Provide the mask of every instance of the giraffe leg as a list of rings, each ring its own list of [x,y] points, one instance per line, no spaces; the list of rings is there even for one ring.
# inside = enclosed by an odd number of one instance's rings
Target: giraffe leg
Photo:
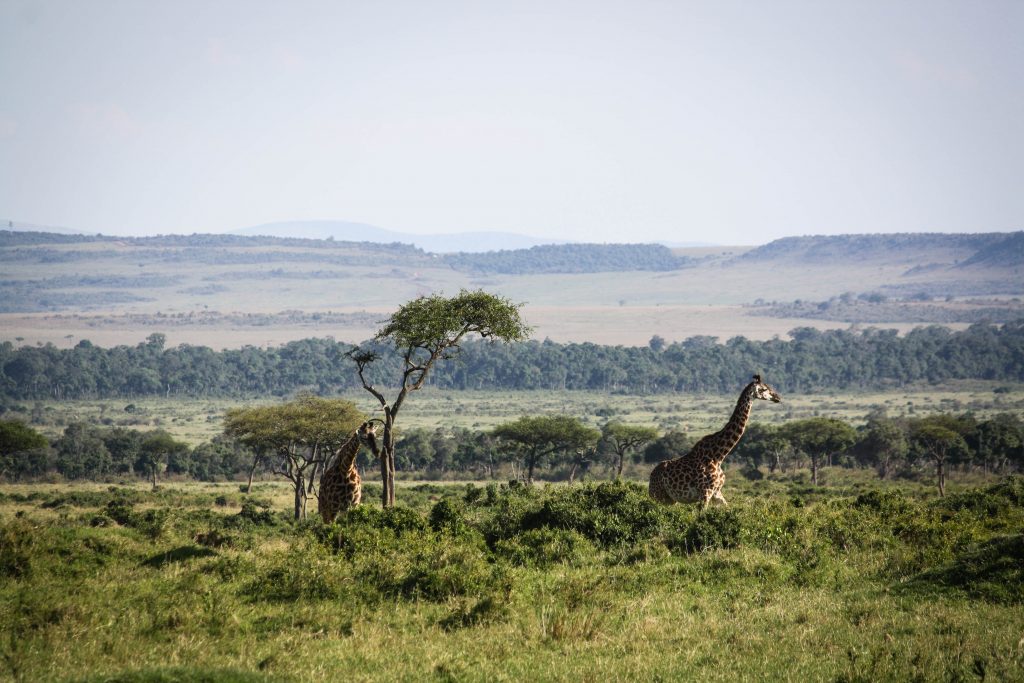
[[[714,492],[711,498],[711,501],[714,501],[716,505],[729,506],[726,500],[719,489]]]

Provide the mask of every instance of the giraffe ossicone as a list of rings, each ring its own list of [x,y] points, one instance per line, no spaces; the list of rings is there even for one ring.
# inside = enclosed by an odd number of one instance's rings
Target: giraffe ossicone
[[[334,464],[322,474],[318,496],[318,510],[325,523],[330,523],[340,513],[360,504],[361,500],[361,479],[355,467],[355,459],[362,446],[367,445],[377,458],[381,455],[376,439],[377,426],[371,421],[366,421],[360,425],[344,443],[336,451]]]
[[[655,501],[666,504],[679,503],[701,503],[703,508],[713,501],[717,504],[727,504],[721,492],[725,478],[720,465],[739,441],[745,429],[753,400],[766,400],[777,403],[783,399],[776,391],[761,381],[760,375],[754,375],[752,380],[741,392],[735,408],[727,424],[719,431],[703,437],[683,456],[659,463],[651,473],[649,483],[649,494]]]

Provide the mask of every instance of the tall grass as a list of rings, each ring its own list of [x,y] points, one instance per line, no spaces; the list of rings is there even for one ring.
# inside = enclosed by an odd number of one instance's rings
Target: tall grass
[[[964,489],[942,500],[922,496],[918,487],[864,485],[832,495],[808,494],[798,483],[750,482],[728,509],[654,506],[641,486],[629,483],[537,488],[491,484],[413,487],[402,492],[405,506],[386,511],[363,505],[328,526],[315,519],[296,524],[287,519],[285,504],[190,486],[153,492],[40,490],[6,495],[0,509],[0,679],[37,681],[492,680],[576,680],[588,676],[617,680],[922,680],[1019,679],[1024,660],[1020,634],[1024,626],[1024,479],[1014,476],[995,485]]]

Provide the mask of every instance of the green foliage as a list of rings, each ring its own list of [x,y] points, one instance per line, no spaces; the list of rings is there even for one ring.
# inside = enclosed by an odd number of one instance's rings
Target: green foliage
[[[597,545],[606,548],[622,544],[632,544],[653,536],[659,532],[659,509],[641,486],[631,483],[603,483],[596,486],[574,487],[567,491],[545,498],[538,508],[525,514],[521,521],[521,527],[528,530],[546,528],[577,532]]]
[[[625,271],[672,271],[688,265],[690,259],[675,256],[666,246],[655,244],[566,244],[534,246],[528,249],[503,250],[480,253],[467,253],[447,254],[442,259],[456,269],[474,272],[492,272],[509,274],[558,273],[579,273]]]
[[[679,533],[670,538],[667,545],[674,551],[686,553],[706,551],[712,549],[727,549],[737,547],[740,543],[742,529],[740,516],[735,510],[724,508],[709,508],[699,515]]]
[[[9,522],[0,521],[0,576],[9,579],[18,579],[27,577],[31,572],[33,560],[33,540],[32,525],[25,519],[16,519]]]
[[[808,680],[868,677],[901,680],[959,671],[957,661],[983,659],[988,676],[1013,680],[1020,660],[1012,654],[1022,626],[1024,479],[1012,476],[992,486],[962,489],[942,500],[923,495],[920,484],[874,485],[870,477],[856,493],[801,493],[801,507],[790,502],[803,485],[770,480],[772,496],[733,496],[731,507],[655,506],[637,484],[609,483],[568,486],[428,486],[404,498],[416,507],[356,507],[326,526],[318,518],[296,523],[255,504],[246,512],[267,524],[213,506],[218,490],[181,490],[25,491],[0,502],[0,662],[0,677],[27,680],[108,680],[180,675],[186,681],[275,674],[287,680],[324,680],[359,665],[368,677],[418,678],[428,657],[458,675],[472,669],[484,678],[571,679],[585,664],[616,678],[672,679],[715,673],[740,678],[799,676]],[[860,653],[855,661],[814,655],[830,649]],[[187,661],[187,669],[162,669],[163,662]],[[683,663],[658,656],[674,646]],[[89,526],[98,514],[112,520],[110,526]],[[723,639],[731,639],[727,655],[719,656]],[[145,524],[160,524],[160,533],[147,533]]]
[[[465,334],[474,333],[486,339],[493,338],[508,341],[519,341],[527,338],[531,329],[522,322],[519,312],[520,305],[513,304],[508,300],[479,290],[475,291],[462,290],[458,295],[448,298],[438,295],[422,296],[401,306],[376,334],[376,340],[390,340],[399,349],[418,348],[433,352],[457,345]]]
[[[1024,380],[1024,325],[1018,320],[999,325],[977,324],[957,333],[938,326],[917,328],[900,337],[895,330],[876,329],[820,331],[812,328],[795,328],[785,340],[752,341],[739,336],[725,345],[699,336],[672,343],[657,352],[648,347],[606,346],[588,343],[560,343],[533,340],[509,346],[489,344],[487,340],[461,339],[458,364],[439,364],[432,371],[431,384],[443,389],[554,390],[617,390],[640,394],[734,392],[746,377],[746,371],[724,372],[723,368],[772,368],[773,385],[784,394],[874,388],[958,379],[986,379],[1015,383]],[[329,339],[305,339],[269,349],[250,348],[218,350],[186,345],[170,348],[145,344],[107,348],[81,345],[71,349],[29,346],[0,348],[0,388],[0,395],[10,399],[87,398],[119,398],[135,401],[144,396],[283,396],[309,387],[320,393],[359,389],[362,385],[351,364],[351,345]],[[404,372],[403,357],[389,341],[379,340],[360,345],[374,360],[376,376],[393,382]],[[423,329],[401,334],[403,341],[428,341],[447,327],[443,320],[435,325],[428,316]],[[528,332],[507,308],[509,326],[493,326],[494,335]],[[409,322],[431,306],[421,301]],[[381,332],[401,330],[387,324]]]
[[[559,564],[565,564],[571,566],[581,566],[595,561],[596,551],[594,544],[585,536],[577,531],[544,527],[524,531],[510,538],[497,541],[494,546],[495,555],[513,565],[546,569]]]
[[[247,498],[242,504],[241,509],[235,518],[242,524],[250,524],[260,526],[272,526],[277,524],[278,520],[269,506]]]
[[[928,588],[954,588],[962,590],[973,598],[1002,604],[1017,605],[1024,604],[1024,534],[1018,533],[1013,535],[996,537],[959,552],[949,564],[926,570],[912,580],[910,586],[917,589]]]

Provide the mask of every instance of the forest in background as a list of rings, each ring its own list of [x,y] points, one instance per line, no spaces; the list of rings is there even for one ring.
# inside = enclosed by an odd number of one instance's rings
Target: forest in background
[[[833,390],[893,388],[917,382],[969,379],[1024,382],[1024,320],[999,326],[980,323],[958,333],[939,326],[920,327],[900,337],[895,331],[872,328],[821,332],[811,327],[792,330],[789,340],[777,339],[760,342],[737,336],[722,343],[715,337],[704,336],[671,343],[655,335],[646,347],[609,346],[592,344],[560,344],[546,340],[504,345],[478,340],[465,342],[454,360],[437,366],[428,384],[446,390],[587,390],[647,394],[679,392],[730,392],[757,371],[781,391],[807,393]],[[112,398],[155,396],[284,396],[304,390],[327,395],[360,387],[355,366],[348,354],[353,346],[330,339],[308,339],[272,348],[247,347],[217,351],[201,346],[166,347],[163,334],[152,334],[143,344],[102,348],[83,340],[70,350],[51,346],[15,346],[9,342],[0,343],[0,397],[6,400]],[[400,357],[388,345],[369,346],[381,356],[371,371],[373,381],[386,385],[400,374]]]

